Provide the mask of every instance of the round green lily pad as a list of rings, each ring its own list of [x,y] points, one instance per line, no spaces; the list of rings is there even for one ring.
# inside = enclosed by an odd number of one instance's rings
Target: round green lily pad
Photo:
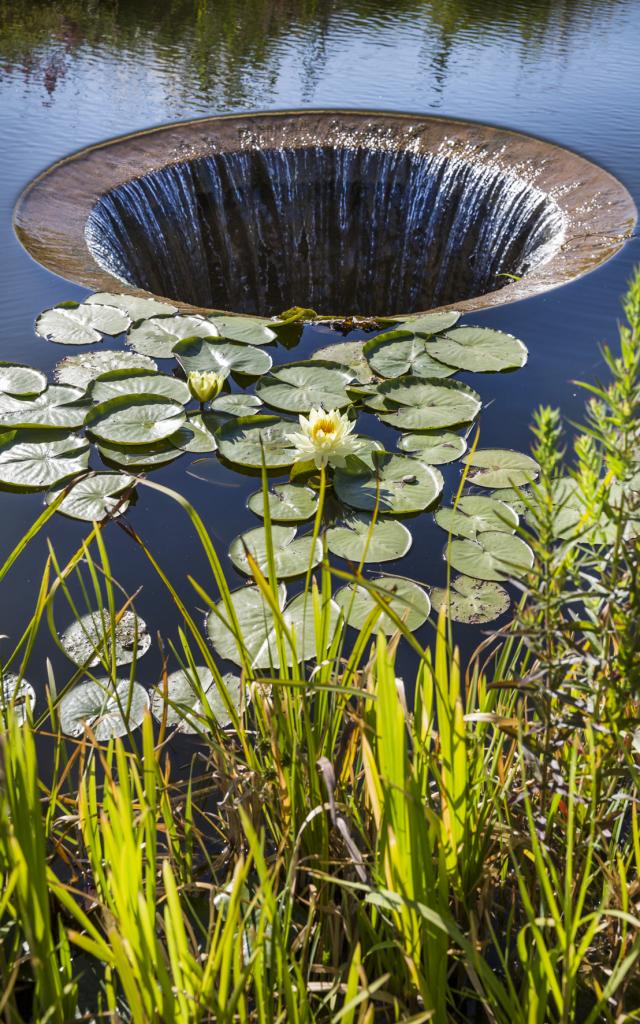
[[[52,385],[40,394],[29,399],[22,399],[0,394],[0,429],[39,429],[66,430],[77,429],[83,425],[88,406],[82,390],[65,385]]]
[[[93,304],[64,303],[45,311],[37,318],[35,329],[37,334],[44,339],[61,344],[76,345],[88,345],[102,341],[102,334],[116,335],[124,331],[129,327],[130,319],[126,313],[116,307]]]
[[[123,493],[131,487],[134,479],[129,475],[117,473],[94,473],[73,483],[69,491],[58,508],[58,512],[75,519],[86,521],[101,521],[110,516],[124,514],[129,504],[129,498],[123,498]],[[46,499],[47,504],[51,504],[65,488],[64,484],[47,492]]]
[[[168,439],[170,444],[183,451],[196,454],[203,454],[212,452],[217,449],[217,443],[213,432],[218,426],[218,420],[206,413],[204,415],[194,412],[188,412],[186,421],[179,430]]]
[[[263,463],[269,469],[283,469],[293,464],[297,456],[296,448],[288,441],[288,435],[296,430],[296,424],[273,416],[258,415],[247,417],[240,417],[221,426],[216,433],[220,455],[230,462],[255,469],[260,469]]]
[[[443,480],[439,471],[417,459],[408,456],[385,453],[374,453],[372,470],[361,464],[352,471],[350,467],[336,470],[334,478],[334,490],[342,501],[355,508],[371,511],[378,507],[380,512],[396,514],[407,514],[421,511],[433,504],[443,489]]]
[[[364,353],[364,341],[348,342],[344,341],[327,346],[315,352],[310,358],[314,361],[320,361],[340,364],[350,371],[354,380],[360,383],[367,383],[375,378]]]
[[[128,370],[139,368],[156,371],[157,367],[156,363],[148,357],[126,351],[106,349],[67,357],[58,364],[55,369],[55,376],[58,383],[71,385],[86,390],[92,380],[104,373],[119,369]]]
[[[497,372],[520,368],[526,364],[528,353],[523,343],[511,335],[493,329],[474,327],[461,327],[438,336],[429,343],[428,350],[434,358],[457,368],[474,372]]]
[[[448,547],[451,567],[465,575],[481,580],[500,581],[523,577],[533,566],[534,556],[530,547],[520,538],[507,533],[495,531],[488,531],[478,535],[478,540],[453,540]]]
[[[210,411],[233,417],[243,417],[255,415],[262,405],[262,401],[255,395],[242,393],[232,393],[230,394],[221,394],[209,404]]]
[[[272,358],[262,349],[237,342],[222,340],[210,340],[206,338],[194,338],[181,341],[174,347],[173,353],[187,375],[193,371],[212,371],[227,376],[232,373],[253,377],[258,377],[268,372],[272,365]]]
[[[177,378],[145,369],[135,369],[133,370],[114,370],[101,375],[92,382],[89,393],[93,402],[102,403],[124,395],[150,395],[162,397],[184,405],[192,399],[187,383]]]
[[[404,434],[397,442],[398,448],[405,452],[415,453],[421,461],[430,465],[441,465],[450,463],[462,457],[467,448],[466,439],[454,433],[440,431],[436,433],[414,433]]]
[[[455,373],[456,369],[446,365],[432,356],[429,344],[426,340],[409,330],[400,330],[389,331],[379,335],[364,344],[364,352],[372,369],[381,376],[387,378],[396,378],[410,373],[417,377],[436,379],[449,377]]]
[[[177,312],[177,307],[153,298],[147,298],[121,293],[108,293],[102,292],[93,294],[84,301],[89,304],[105,305],[119,308],[127,314],[132,322],[158,315],[169,315]]]
[[[473,469],[467,476],[467,482],[481,487],[492,488],[522,487],[534,481],[538,475],[539,469],[538,464],[528,455],[507,449],[479,449],[466,456],[463,461]]]
[[[187,338],[192,339],[198,337],[219,337],[218,331],[212,322],[202,316],[172,316],[162,315],[146,319],[130,328],[125,342],[136,352],[154,358],[172,358],[174,346],[179,342]]]
[[[154,688],[151,694],[151,713],[160,723],[164,718],[168,727],[182,733],[197,733],[206,729],[206,720],[211,714],[221,728],[228,725],[231,720],[227,705],[214,681],[211,671],[205,666],[196,666],[198,686],[194,681],[193,670],[186,671],[181,669],[171,673],[167,678],[166,689],[163,683]],[[230,673],[222,677],[230,701],[237,710],[240,706],[242,695],[240,678]]]
[[[298,576],[317,565],[322,560],[322,545],[319,539],[313,544],[313,536],[296,537],[297,532],[296,527],[273,525],[271,531],[275,569],[278,578],[288,578]],[[268,574],[267,555],[267,534],[264,527],[257,527],[235,538],[230,545],[229,554],[231,560],[237,570],[251,576],[252,572],[247,556],[247,548],[264,575]]]
[[[318,494],[309,487],[298,484],[285,483],[276,485],[268,493],[268,504],[270,517],[273,522],[301,522],[310,519],[316,512],[318,501]],[[250,510],[260,517],[264,517],[264,502],[262,490],[253,493],[248,500],[248,506]]]
[[[429,336],[442,332],[455,325],[462,315],[456,311],[448,310],[446,311],[421,314],[405,319],[401,326],[405,327],[415,333]]]
[[[442,588],[433,588],[431,592],[431,600],[434,611],[439,612],[441,607],[445,607],[449,616],[453,621],[472,624],[486,623],[494,620],[506,612],[510,604],[510,597],[506,590],[496,582],[482,581],[463,576],[459,576],[452,581],[450,592]]]
[[[17,397],[26,397],[40,394],[47,386],[47,376],[39,370],[24,365],[5,362],[0,362],[0,393]]]
[[[91,446],[86,439],[73,434],[41,430],[22,430],[0,436],[0,487],[12,490],[35,491],[49,488],[60,481],[87,470]]]
[[[460,498],[456,508],[442,508],[435,512],[435,519],[439,526],[453,535],[474,540],[481,534],[490,531],[514,533],[520,521],[517,513],[507,504],[488,497],[469,495]]]
[[[9,707],[13,708],[15,719],[19,725],[24,724],[35,705],[36,697],[34,688],[23,678],[13,673],[4,673],[0,682],[0,723]]]
[[[260,346],[272,343],[277,339],[277,335],[271,328],[270,320],[263,318],[237,315],[227,316],[217,314],[209,318],[216,328],[221,337],[231,340],[250,345]]]
[[[374,409],[382,421],[401,430],[417,431],[451,427],[473,421],[482,406],[480,396],[470,388],[460,382],[440,380],[435,383],[412,376],[386,381],[378,386],[376,395],[365,399],[365,404]]]
[[[184,424],[186,417],[182,405],[173,401],[150,395],[125,395],[98,404],[89,411],[85,420],[87,428],[93,436],[102,442],[118,445],[149,445],[170,437]]]
[[[227,609],[222,601],[208,614],[206,622],[207,632],[213,646],[220,657],[238,664],[242,664],[241,647],[250,665],[255,668],[266,668],[277,663],[277,644],[273,630],[274,622],[273,612],[267,600],[257,586],[242,587],[231,593],[230,597],[238,623],[240,638],[240,643],[233,629]],[[278,593],[279,608],[283,609],[286,598],[286,587],[281,583]]]
[[[416,583],[401,577],[383,576],[371,581],[383,601],[388,602],[391,609],[410,631],[415,631],[427,620],[431,607],[428,594]],[[334,598],[339,607],[343,610],[348,624],[360,631],[374,608],[379,608],[380,604],[367,589],[355,583],[351,583],[337,591]],[[381,629],[388,635],[395,633],[398,627],[391,617],[383,611],[375,624],[375,629]]]
[[[187,435],[181,432],[187,428],[183,427],[170,438],[153,445],[141,446],[140,447],[111,445],[104,442],[98,443],[97,448],[102,459],[107,465],[139,472],[145,472],[162,467],[174,461],[182,455],[183,451],[174,444],[174,440],[182,435],[184,440]]]
[[[345,389],[352,377],[351,371],[337,365],[312,360],[310,361],[276,367],[268,376],[259,381],[256,387],[256,393],[267,405],[280,410],[293,413],[308,413],[312,408],[341,409],[352,403]]]
[[[109,678],[79,684],[63,696],[57,707],[62,732],[73,737],[82,737],[86,728],[90,728],[97,741],[102,742],[125,735],[139,727],[149,706],[148,692],[137,683],[131,684],[127,679],[118,681],[115,686]]]
[[[59,639],[69,658],[76,664],[90,668],[102,663],[110,663],[114,635],[116,666],[128,665],[134,660],[134,650],[137,661],[147,652],[151,644],[151,637],[144,621],[132,609],[127,609],[115,626],[112,634],[111,619],[107,613],[91,612],[72,622]]]
[[[396,520],[384,520],[378,519],[372,527],[371,517],[361,514],[352,517],[343,525],[330,528],[327,532],[327,542],[329,550],[337,556],[356,563],[393,561],[405,555],[411,546],[412,538],[408,529],[401,523]]]

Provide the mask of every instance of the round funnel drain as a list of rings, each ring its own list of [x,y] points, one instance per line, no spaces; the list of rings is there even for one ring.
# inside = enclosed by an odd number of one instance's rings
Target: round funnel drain
[[[380,315],[425,310],[453,304],[464,309],[505,302],[555,286],[597,265],[617,251],[635,224],[635,207],[626,189],[608,173],[572,153],[529,137],[489,127],[415,116],[336,111],[212,118],[158,129],[106,143],[70,157],[37,179],[19,200],[15,226],[24,245],[42,263],[66,277],[99,289],[141,290],[197,307],[270,315],[296,304],[324,313]]]

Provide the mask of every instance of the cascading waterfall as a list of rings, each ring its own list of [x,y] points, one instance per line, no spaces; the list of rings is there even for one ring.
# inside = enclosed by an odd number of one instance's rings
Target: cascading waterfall
[[[112,189],[96,203],[86,224],[86,240],[97,263],[124,282],[199,306],[272,315],[296,303],[326,313],[381,313],[422,310],[492,292],[548,259],[562,244],[564,216],[552,198],[510,167],[466,158],[464,153],[426,152],[355,145],[298,146],[216,152],[164,167]]]

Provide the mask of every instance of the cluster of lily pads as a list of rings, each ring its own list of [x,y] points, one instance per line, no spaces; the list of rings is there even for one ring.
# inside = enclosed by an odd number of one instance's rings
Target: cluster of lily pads
[[[301,417],[320,409],[356,420],[360,412],[372,414],[398,432],[393,451],[371,438],[365,438],[327,475],[336,500],[324,534],[329,553],[359,565],[394,561],[408,554],[413,536],[401,517],[436,508],[444,487],[439,466],[460,460],[467,465],[472,493],[465,493],[455,508],[439,507],[434,518],[448,537],[447,554],[456,576],[449,591],[426,588],[403,576],[381,575],[373,582],[388,595],[390,608],[416,630],[443,603],[454,621],[487,623],[507,611],[510,596],[501,583],[525,575],[534,561],[531,549],[519,535],[518,490],[535,480],[539,468],[530,456],[505,449],[478,449],[467,455],[466,435],[483,407],[479,392],[454,377],[458,371],[477,373],[511,371],[524,366],[528,353],[522,342],[506,333],[485,328],[458,326],[458,312],[437,312],[394,322],[351,321],[334,325],[386,328],[368,341],[334,343],[307,360],[274,365],[271,353],[277,342],[289,347],[298,339],[306,321],[319,319],[312,310],[293,309],[272,320],[254,317],[181,315],[175,307],[154,299],[99,292],[82,303],[64,303],[43,313],[36,322],[36,334],[55,343],[88,347],[125,332],[125,347],[92,349],[61,360],[51,384],[38,369],[12,364],[0,365],[0,486],[11,490],[46,491],[46,500],[62,499],[58,511],[74,518],[99,521],[125,512],[138,477],[187,454],[216,458],[242,471],[289,472],[289,481],[274,484],[268,496],[277,576],[284,582],[321,562],[324,545],[310,532],[299,534],[315,515],[318,501],[317,469],[313,462],[302,462],[294,437]],[[246,648],[256,669],[277,666],[273,613],[255,585],[231,593]],[[61,703],[62,728],[73,734],[99,705],[101,723],[111,712],[122,723],[121,698],[99,682],[76,687]],[[341,610],[356,629],[363,624],[375,601],[368,591],[351,584],[333,595],[331,610],[337,623]],[[258,526],[233,540],[229,553],[235,567],[250,577],[249,552],[261,568],[267,565],[266,529]],[[280,585],[283,614],[302,639],[304,659],[315,650],[312,610],[302,594],[287,603],[285,584]],[[208,618],[209,637],[219,656],[240,664],[238,646],[221,604]],[[211,402],[195,402],[189,374],[219,374],[227,383]],[[150,702],[142,687],[128,698],[129,726]],[[94,622],[82,624],[83,638],[97,650],[103,642]],[[258,516],[264,516],[262,492],[250,496],[247,507]],[[183,697],[191,685],[183,672],[172,681]],[[393,618],[382,615],[380,627],[393,633]],[[170,372],[160,372],[156,360],[170,361]],[[212,684],[204,668],[200,680],[205,690]],[[108,733],[113,735],[118,723],[109,720]],[[231,392],[231,380],[243,389]]]

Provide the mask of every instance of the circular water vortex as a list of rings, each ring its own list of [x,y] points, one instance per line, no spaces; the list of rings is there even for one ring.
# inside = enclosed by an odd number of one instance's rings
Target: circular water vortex
[[[295,304],[323,313],[393,315],[454,305],[465,310],[505,302],[550,288],[587,271],[616,252],[635,225],[636,209],[626,189],[607,172],[573,153],[531,137],[487,126],[420,116],[362,112],[317,111],[220,117],[162,127],[102,144],[69,157],[40,176],[19,199],[15,220],[18,237],[37,260],[64,276],[97,289],[147,292],[193,307],[272,316]]]

